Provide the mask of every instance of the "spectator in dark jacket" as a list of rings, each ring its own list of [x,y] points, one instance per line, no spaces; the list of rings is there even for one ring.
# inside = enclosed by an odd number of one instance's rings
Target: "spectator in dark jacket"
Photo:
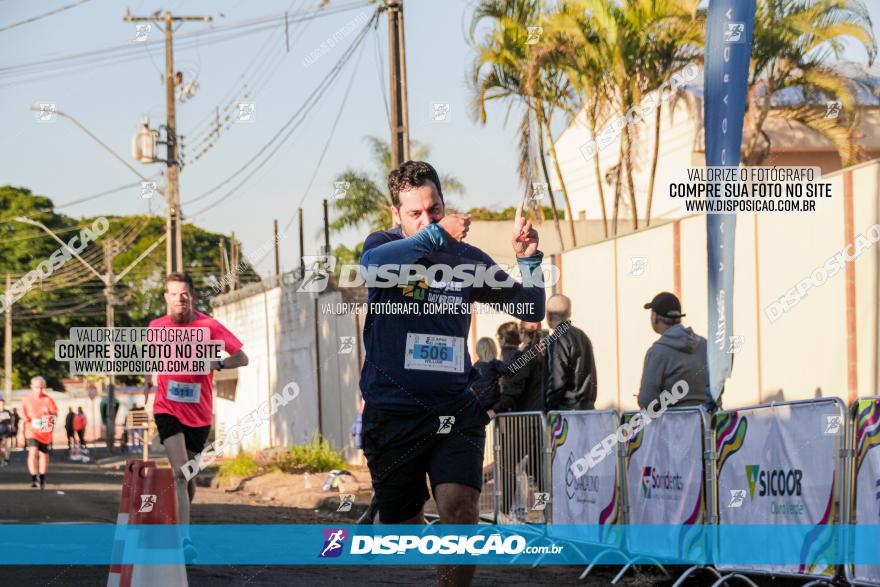
[[[547,303],[547,311],[548,323],[552,331],[548,338],[545,374],[545,402],[547,410],[582,410],[593,409],[597,395],[596,366],[591,342],[585,333],[570,323],[571,301],[566,296],[560,294],[550,297]]]
[[[497,330],[496,335],[500,350],[500,360],[505,363],[509,363],[512,357],[517,351],[520,344],[520,340],[519,329],[515,321],[504,322]]]
[[[74,428],[73,426],[75,414],[72,408],[69,408],[69,411],[65,419],[65,425],[64,425],[68,443],[68,449],[70,450],[75,445],[75,441]]]
[[[500,396],[500,379],[506,372],[506,364],[497,359],[497,348],[492,338],[484,337],[477,341],[476,349],[479,360],[473,364],[473,368],[476,372],[476,377],[471,383],[471,389],[475,394],[480,405],[487,413],[496,404]],[[494,416],[490,412],[490,417]]]
[[[701,405],[706,402],[707,360],[707,342],[705,338],[694,333],[692,329],[681,324],[683,314],[680,302],[674,294],[667,292],[661,292],[650,302],[644,305],[644,309],[651,309],[651,321],[652,329],[661,336],[649,349],[646,354],[638,397],[638,405],[644,409],[664,391],[672,391],[672,385],[683,379],[688,385],[687,395],[673,405],[677,407]]]
[[[541,351],[541,331],[539,322],[520,322],[518,333],[521,343],[508,362],[507,371],[501,381],[501,397],[493,409],[495,413],[513,412],[544,411],[544,401],[542,387],[544,357]]]
[[[19,422],[20,424],[21,417],[18,412],[17,408],[13,408],[12,412],[13,416],[13,447],[18,449],[18,433],[24,427],[20,427]]]

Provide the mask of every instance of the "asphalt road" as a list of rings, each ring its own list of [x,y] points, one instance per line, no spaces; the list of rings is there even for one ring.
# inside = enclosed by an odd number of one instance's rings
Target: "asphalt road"
[[[0,524],[23,523],[115,523],[123,477],[121,471],[98,466],[93,462],[104,455],[93,451],[91,464],[69,462],[66,451],[54,451],[45,490],[31,489],[23,453],[15,452],[11,466],[0,468]],[[189,586],[241,586],[282,585],[333,586],[401,584],[422,586],[436,584],[434,568],[419,566],[344,567],[340,566],[213,566],[193,565],[188,567]],[[192,523],[309,524],[354,523],[359,512],[342,514],[331,511],[299,509],[268,504],[252,496],[199,487],[192,511]],[[576,585],[589,587],[609,584],[619,567],[596,568],[584,581],[578,578],[584,567],[547,566],[534,569],[522,566],[489,567],[479,566],[474,581],[474,586]],[[69,565],[45,566],[8,566],[0,566],[0,585],[31,587],[45,586],[106,585],[108,570],[106,566]],[[671,584],[655,575],[632,573],[619,584],[625,587]],[[689,586],[712,584],[705,575],[688,581]],[[774,587],[783,585],[773,581]]]

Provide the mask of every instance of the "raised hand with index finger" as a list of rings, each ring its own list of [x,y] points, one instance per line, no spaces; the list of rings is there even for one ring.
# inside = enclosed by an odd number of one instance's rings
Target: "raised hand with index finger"
[[[539,240],[539,236],[537,230],[533,228],[532,224],[523,218],[523,213],[525,200],[521,200],[515,214],[514,231],[512,243],[514,251],[517,257],[527,257],[535,255],[537,251]]]

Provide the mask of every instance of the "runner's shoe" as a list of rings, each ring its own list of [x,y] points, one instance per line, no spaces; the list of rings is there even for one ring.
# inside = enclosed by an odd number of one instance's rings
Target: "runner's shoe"
[[[375,493],[373,493],[370,504],[367,509],[358,520],[356,523],[360,525],[370,525],[374,523],[375,515],[377,511],[378,502],[376,498]]]
[[[183,551],[186,564],[193,564],[197,559],[198,553],[192,541],[189,537],[184,537],[182,543]]]
[[[33,480],[31,484],[31,487],[34,488],[38,488],[39,486],[37,481],[35,480]]]

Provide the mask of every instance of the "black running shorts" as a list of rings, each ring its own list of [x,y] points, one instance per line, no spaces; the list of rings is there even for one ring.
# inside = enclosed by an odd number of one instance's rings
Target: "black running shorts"
[[[381,523],[399,523],[418,515],[429,496],[425,476],[429,478],[432,492],[441,483],[457,483],[481,490],[483,454],[485,443],[485,427],[490,419],[471,393],[451,407],[404,412],[376,408],[366,403],[362,417],[363,450],[369,466]]]
[[[204,448],[210,433],[210,426],[198,427],[192,427],[184,425],[175,417],[169,414],[163,413],[155,413],[154,418],[161,442],[164,444],[166,439],[178,433],[183,433],[187,451],[191,453],[200,453]]]
[[[25,447],[36,447],[40,453],[41,452],[48,454],[49,452],[49,445],[45,443],[40,442],[32,438],[28,438],[25,442]]]

